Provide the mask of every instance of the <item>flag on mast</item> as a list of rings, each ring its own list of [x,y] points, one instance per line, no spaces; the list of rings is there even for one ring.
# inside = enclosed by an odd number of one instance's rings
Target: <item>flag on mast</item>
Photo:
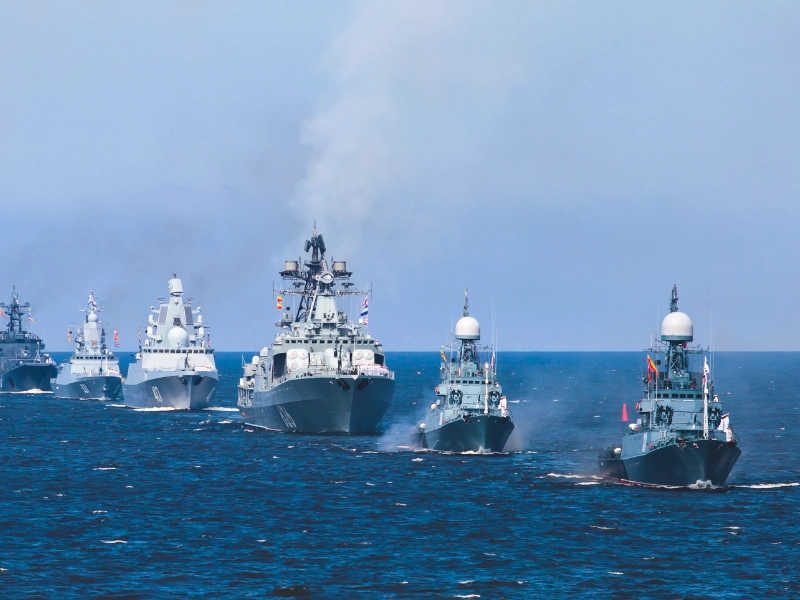
[[[648,354],[647,358],[648,366],[648,374],[651,370],[655,375],[657,379],[658,376],[658,370],[654,362],[650,356]]]
[[[115,347],[119,348],[120,347],[119,340],[119,335],[117,330],[115,328],[114,331],[114,337]]]
[[[278,295],[277,298],[277,303],[276,307],[278,310],[282,310],[283,308],[283,302],[284,300],[282,296]]]
[[[369,317],[368,315],[369,311],[368,306],[368,296],[366,296],[362,302],[362,309],[360,315],[363,319],[364,326],[368,326],[369,321]]]
[[[440,350],[440,355],[443,362],[447,363],[447,360],[445,355],[443,351],[444,350]]]
[[[71,345],[72,342],[71,331],[72,330],[68,328],[68,340]]]

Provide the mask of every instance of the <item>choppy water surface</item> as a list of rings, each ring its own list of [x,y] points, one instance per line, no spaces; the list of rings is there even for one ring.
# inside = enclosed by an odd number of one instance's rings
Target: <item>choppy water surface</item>
[[[399,382],[383,436],[362,437],[291,435],[245,427],[234,409],[241,354],[220,354],[221,383],[216,410],[198,412],[136,411],[98,402],[56,400],[47,395],[0,395],[0,455],[3,478],[0,492],[0,595],[13,598],[164,597],[474,598],[587,597],[793,597],[800,588],[796,565],[800,541],[800,461],[800,397],[798,393],[800,354],[719,353],[716,358],[716,384],[744,450],[726,489],[709,491],[644,489],[606,483],[594,478],[596,450],[620,437],[622,401],[631,412],[638,396],[643,357],[634,353],[527,353],[500,355],[500,374],[518,426],[511,443],[518,452],[497,456],[443,455],[406,451],[408,429],[421,418],[438,378],[437,354],[389,354]]]

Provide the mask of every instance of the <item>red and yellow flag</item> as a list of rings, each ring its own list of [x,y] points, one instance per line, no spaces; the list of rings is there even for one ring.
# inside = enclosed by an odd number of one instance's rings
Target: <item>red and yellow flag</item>
[[[648,378],[649,376],[649,372],[652,371],[655,375],[657,379],[658,376],[658,370],[655,364],[649,355],[647,356],[648,368]]]
[[[282,310],[283,308],[283,299],[281,295],[277,296],[277,303],[276,307],[278,310]]]
[[[447,360],[446,357],[443,351],[444,350],[440,350],[440,354],[442,359],[446,364]]]

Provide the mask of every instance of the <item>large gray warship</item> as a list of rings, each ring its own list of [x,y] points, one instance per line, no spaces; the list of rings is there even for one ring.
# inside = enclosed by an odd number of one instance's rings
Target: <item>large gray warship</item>
[[[10,392],[51,391],[50,382],[51,378],[56,376],[55,362],[44,352],[45,344],[37,335],[26,330],[25,321],[35,322],[32,316],[30,303],[20,304],[14,285],[10,304],[0,303],[0,316],[8,319],[6,331],[0,332],[0,392]]]
[[[118,358],[107,348],[105,331],[99,319],[99,311],[93,289],[89,295],[87,308],[80,311],[87,313],[83,323],[73,331],[71,326],[68,332],[68,340],[75,345],[73,354],[58,366],[58,374],[51,382],[54,396],[59,398],[113,400],[121,398],[122,392],[122,376],[120,371]]]
[[[496,362],[494,348],[490,346],[481,348],[491,354],[491,361],[481,363],[478,342],[480,338],[480,323],[474,318],[469,316],[468,294],[465,290],[463,317],[455,324],[455,342],[441,350],[441,383],[435,389],[436,401],[432,403],[416,433],[412,434],[411,444],[419,448],[450,452],[501,452],[515,427],[496,375]],[[458,353],[448,364],[445,350]]]
[[[303,270],[300,261],[286,261],[285,268],[280,274],[284,281],[292,282],[292,288],[278,290],[278,308],[282,307],[283,296],[300,297],[294,316],[289,305],[277,325],[283,330],[277,333],[271,349],[265,348],[246,365],[238,390],[238,406],[246,424],[273,430],[314,433],[368,433],[376,431],[390,405],[395,385],[394,374],[386,367],[383,346],[358,324],[348,320],[347,314],[337,308],[337,298],[365,294],[365,291],[354,290],[344,261],[332,261],[330,267],[324,257],[326,249],[322,236],[317,234],[315,227],[311,239],[306,241],[305,252],[312,250],[311,260],[305,261]]]
[[[136,361],[130,365],[123,387],[124,404],[129,407],[138,408],[202,409],[210,406],[218,384],[218,373],[215,363],[214,351],[206,333],[199,307],[193,308],[191,299],[184,299],[182,282],[175,274],[168,283],[169,299],[159,298],[159,309],[152,307],[147,326],[147,339],[136,355]]]
[[[729,415],[724,413],[722,404],[715,392],[707,361],[704,356],[702,371],[690,371],[690,356],[703,354],[703,348],[688,346],[693,340],[693,324],[688,315],[678,311],[677,286],[673,286],[670,311],[661,323],[661,342],[656,342],[649,351],[655,353],[656,361],[648,354],[643,397],[636,406],[637,421],[628,425],[620,446],[603,450],[598,460],[601,473],[610,478],[627,482],[662,486],[723,485],[741,453],[738,440],[730,426]],[[664,367],[660,368],[659,354],[664,354]]]

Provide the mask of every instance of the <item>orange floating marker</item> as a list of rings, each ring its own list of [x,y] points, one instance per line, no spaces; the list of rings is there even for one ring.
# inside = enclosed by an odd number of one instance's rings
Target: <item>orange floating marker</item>
[[[624,422],[628,422],[627,406],[624,402],[623,406],[622,415],[622,421]]]

